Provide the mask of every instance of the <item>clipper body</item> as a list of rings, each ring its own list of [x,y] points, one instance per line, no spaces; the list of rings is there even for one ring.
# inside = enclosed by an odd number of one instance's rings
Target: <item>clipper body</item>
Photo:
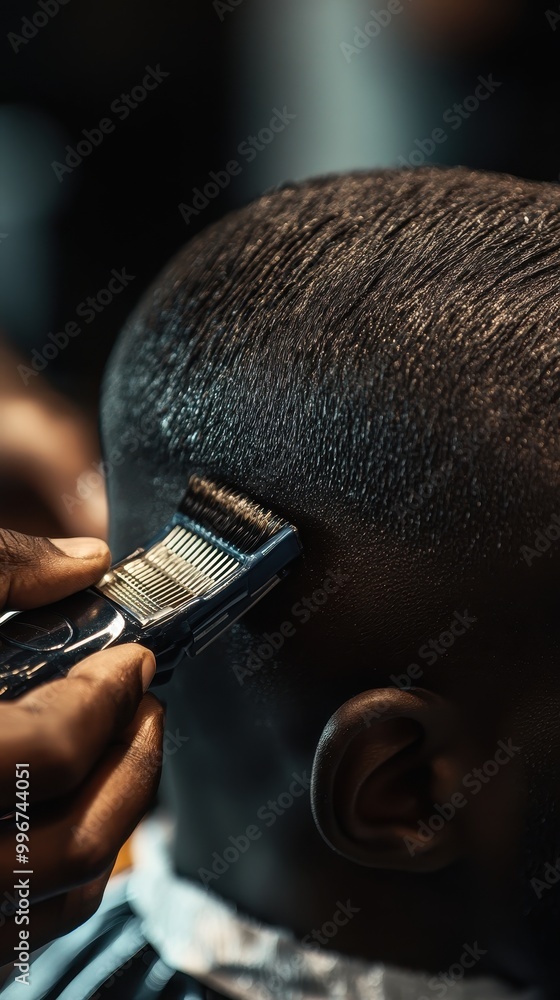
[[[127,642],[138,642],[152,649],[157,658],[157,673],[169,672],[185,652],[194,657],[263,597],[282,579],[290,562],[302,552],[296,528],[239,494],[193,477],[179,511],[151,543],[114,565],[97,585],[55,603],[0,619],[0,698],[11,699],[64,673],[90,653]]]

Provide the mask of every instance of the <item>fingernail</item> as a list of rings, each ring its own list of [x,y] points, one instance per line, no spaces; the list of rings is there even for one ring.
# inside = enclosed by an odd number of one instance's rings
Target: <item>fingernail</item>
[[[60,550],[65,554],[73,558],[85,559],[90,560],[104,558],[107,552],[107,544],[100,539],[92,537],[72,537],[70,538],[51,538],[50,541]]]
[[[143,691],[146,692],[155,674],[156,668],[156,661],[154,655],[151,651],[146,649],[147,650],[143,650],[142,675]]]

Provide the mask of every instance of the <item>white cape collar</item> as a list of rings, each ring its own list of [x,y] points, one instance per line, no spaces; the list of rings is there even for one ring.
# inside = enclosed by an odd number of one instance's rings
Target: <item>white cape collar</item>
[[[169,967],[181,971],[238,1000],[388,1000],[436,1000],[450,991],[454,1000],[539,1000],[535,992],[516,993],[497,981],[477,977],[449,982],[439,977],[371,964],[330,951],[302,946],[288,931],[267,926],[242,915],[215,894],[173,873],[168,847],[170,830],[160,819],[150,819],[142,824],[134,838],[134,867],[129,882],[128,901],[143,923],[143,933]]]

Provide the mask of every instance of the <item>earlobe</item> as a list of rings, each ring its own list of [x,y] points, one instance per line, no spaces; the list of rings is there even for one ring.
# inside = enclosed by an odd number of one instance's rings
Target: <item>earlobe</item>
[[[450,705],[433,693],[423,689],[386,688],[364,692],[343,704],[327,723],[316,750],[311,778],[311,803],[315,823],[324,840],[338,853],[360,865],[411,871],[437,870],[453,862],[460,854],[460,835],[455,815],[459,810],[460,783],[455,752],[459,736]]]

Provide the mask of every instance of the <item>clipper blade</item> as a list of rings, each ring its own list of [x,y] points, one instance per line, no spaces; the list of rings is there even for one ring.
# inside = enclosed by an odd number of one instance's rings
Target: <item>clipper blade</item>
[[[202,596],[223,583],[239,569],[240,562],[216,545],[179,524],[174,524],[162,539],[143,552],[123,561],[109,571],[98,585],[98,589],[107,597],[126,608],[144,625],[166,613],[174,611],[191,599]]]
[[[282,529],[289,523],[240,492],[202,477],[192,476],[179,510],[194,524],[230,545],[240,552],[248,555],[254,552]]]
[[[165,619],[200,604],[202,598],[208,606],[210,599],[223,595],[223,604],[234,603],[262,588],[264,571],[268,568],[271,586],[278,581],[285,564],[301,552],[296,529],[286,521],[239,492],[204,478],[192,476],[177,514],[150,546],[133,554],[113,567],[98,584],[99,591],[135,617],[143,627],[148,628]]]

